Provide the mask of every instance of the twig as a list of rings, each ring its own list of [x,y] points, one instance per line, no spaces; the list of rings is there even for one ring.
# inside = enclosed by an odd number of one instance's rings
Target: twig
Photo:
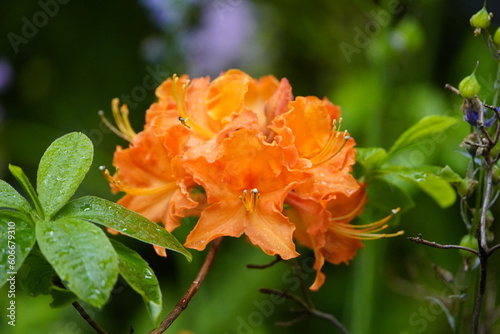
[[[260,265],[248,264],[246,267],[250,269],[264,269],[272,266],[277,263],[282,261],[282,259],[281,257],[277,255],[275,259],[269,263],[268,264]]]
[[[445,84],[445,89],[447,89],[459,96],[461,96],[461,95],[458,89],[453,86],[449,84]]]
[[[297,296],[289,293],[285,291],[276,290],[267,288],[262,288],[258,290],[262,293],[271,294],[281,296],[291,300],[304,309],[304,311],[311,315],[324,319],[330,322],[340,330],[344,334],[348,334],[347,330],[337,318],[331,314],[326,313],[318,310],[305,302],[304,300]]]
[[[492,174],[493,168],[491,162],[485,157],[486,163],[486,180],[485,178],[486,188],[484,194],[479,227],[478,236],[480,264],[480,279],[473,317],[472,333],[475,334],[479,332],[480,315],[481,313],[482,303],[486,290],[487,272],[487,268],[489,253],[486,237],[487,212],[490,205],[490,201],[492,186]]]
[[[152,330],[149,334],[160,334],[167,330],[170,326],[181,313],[182,311],[186,309],[190,301],[193,297],[204,280],[211,266],[222,241],[222,237],[218,237],[220,238],[215,239],[208,253],[202,266],[195,279],[184,295],[174,308],[166,317],[161,323],[157,329]]]
[[[418,237],[408,237],[409,240],[414,242],[417,243],[426,245],[431,247],[443,249],[459,249],[467,251],[479,256],[479,252],[470,248],[458,245],[443,245],[423,239],[422,235],[420,234],[419,233]]]
[[[102,334],[107,334],[107,332],[97,324],[94,320],[83,308],[79,303],[75,301],[75,302],[72,303],[73,307],[77,310],[82,317],[97,333]]]
[[[498,244],[490,248],[489,252],[489,256],[490,255],[497,250],[500,249],[500,244]]]

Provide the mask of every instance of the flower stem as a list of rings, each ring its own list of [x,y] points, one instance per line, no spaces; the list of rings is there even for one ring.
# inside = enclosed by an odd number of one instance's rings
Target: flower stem
[[[222,237],[215,239],[209,251],[201,268],[193,282],[184,295],[174,308],[166,317],[160,324],[157,328],[149,332],[149,334],[160,334],[167,330],[170,326],[176,319],[187,307],[190,301],[196,293],[200,286],[204,280],[211,266],[222,241]]]
[[[486,168],[485,187],[481,212],[480,223],[478,229],[478,242],[480,265],[480,272],[479,285],[477,293],[473,316],[472,333],[477,334],[479,330],[480,317],[483,299],[486,291],[487,269],[487,265],[489,254],[486,237],[486,221],[488,209],[490,205],[491,192],[492,188],[492,177],[493,167],[491,162],[489,159],[485,159]]]
[[[299,297],[295,295],[289,293],[285,291],[275,290],[276,289],[261,288],[259,291],[263,293],[281,296],[294,302],[299,306],[304,309],[304,311],[308,314],[327,320],[340,330],[340,332],[344,334],[348,334],[347,330],[337,318],[331,314],[323,312],[318,310],[308,303]]]
[[[73,306],[79,313],[82,317],[96,332],[96,333],[103,334],[107,334],[107,332],[102,328],[99,325],[84,309],[78,302],[73,302],[72,304]]]

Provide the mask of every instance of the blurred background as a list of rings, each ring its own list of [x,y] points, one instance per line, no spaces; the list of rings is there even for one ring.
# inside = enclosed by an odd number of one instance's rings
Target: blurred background
[[[255,77],[271,74],[289,79],[295,95],[325,96],[342,108],[345,129],[355,138],[359,147],[381,146],[387,149],[402,132],[424,116],[434,114],[461,117],[460,98],[443,88],[447,82],[455,86],[481,62],[476,74],[482,86],[481,98],[491,98],[496,67],[481,38],[474,38],[469,19],[484,3],[477,0],[355,0],[351,1],[175,0],[98,1],[56,0],[24,1],[3,0],[0,4],[0,141],[0,178],[14,184],[7,168],[9,163],[21,166],[34,182],[39,159],[52,140],[68,132],[82,131],[92,139],[95,147],[94,163],[77,196],[90,194],[116,200],[97,168],[101,165],[111,166],[114,147],[128,144],[104,127],[97,114],[100,109],[109,115],[111,98],[118,97],[130,107],[133,127],[139,132],[144,123],[144,112],[155,99],[153,88],[175,73],[213,77],[230,68],[239,68]],[[309,295],[318,309],[333,314],[353,333],[451,333],[445,312],[435,303],[457,293],[457,286],[468,284],[468,276],[461,273],[462,261],[457,252],[439,250],[411,243],[405,238],[421,233],[428,239],[444,244],[457,243],[466,232],[456,206],[443,210],[424,194],[414,191],[415,207],[401,215],[397,228],[406,230],[403,237],[368,242],[349,266],[324,265],[327,281],[320,291]],[[241,239],[226,238],[202,289],[167,333],[337,333],[325,320],[310,317],[289,326],[277,326],[276,322],[290,322],[297,317],[294,304],[287,302],[277,305],[257,290],[262,287],[287,290],[299,294],[289,265],[282,263],[265,270],[246,269],[246,264],[265,264],[273,259]],[[93,333],[91,329],[72,308],[50,309],[50,297],[31,298],[20,291],[17,295],[17,325],[13,333]],[[195,260],[189,265],[181,255],[171,254],[167,259],[159,258],[149,245],[118,237],[122,241],[140,252],[153,268],[161,281],[166,314],[187,289],[204,259],[204,253],[194,253]],[[136,333],[146,333],[153,328],[141,298],[120,280],[109,303],[101,310],[89,308],[89,313],[111,333],[128,333],[132,325]],[[456,150],[469,129],[464,123],[446,133],[444,142],[420,148],[425,163],[450,166],[459,173],[465,172],[467,159]],[[488,312],[494,315],[498,269],[491,265]],[[500,4],[490,1],[487,9],[495,14],[492,25],[496,29],[500,22]],[[441,274],[445,271],[458,275],[453,282],[444,282]],[[173,232],[182,241],[192,225]],[[12,333],[4,318],[0,320],[0,333]],[[314,281],[314,274],[306,271],[304,275],[307,285]],[[312,254],[301,248],[300,264]],[[7,299],[0,297],[0,310],[6,308]],[[1,297],[6,295],[5,287],[0,290]]]

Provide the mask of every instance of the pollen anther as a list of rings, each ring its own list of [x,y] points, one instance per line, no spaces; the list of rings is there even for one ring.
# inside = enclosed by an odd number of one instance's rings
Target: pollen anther
[[[332,122],[332,130],[328,139],[326,143],[316,156],[313,156],[310,160],[315,168],[316,167],[322,164],[327,162],[340,152],[346,143],[350,138],[346,130],[340,133],[340,130],[342,122],[342,118],[339,118],[337,126],[337,121],[335,118]]]
[[[239,196],[239,198],[242,202],[247,212],[253,212],[255,211],[257,206],[257,202],[260,196],[260,194],[257,188],[254,188],[249,191],[245,189],[244,191],[243,189],[243,195]]]
[[[132,142],[135,136],[136,136],[136,132],[133,130],[129,120],[129,110],[126,104],[119,107],[119,99],[115,97],[112,101],[112,107],[113,117],[117,126],[112,125],[109,121],[104,115],[104,111],[99,111],[99,115],[103,123],[118,136],[130,142]]]
[[[179,120],[185,127],[202,136],[209,139],[215,136],[213,132],[208,129],[203,127],[199,124],[189,117],[187,108],[186,103],[186,97],[187,89],[190,83],[189,79],[182,85],[180,94],[178,91],[177,85],[179,80],[178,76],[174,74],[172,78],[172,89],[173,97],[177,106],[178,111],[180,116]]]

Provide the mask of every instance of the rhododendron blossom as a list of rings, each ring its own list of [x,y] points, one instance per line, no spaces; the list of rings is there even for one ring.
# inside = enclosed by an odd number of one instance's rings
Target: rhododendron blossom
[[[238,237],[245,234],[250,242],[260,247],[265,253],[287,259],[298,256],[294,240],[314,250],[317,275],[311,289],[318,290],[325,278],[321,270],[325,260],[334,264],[347,263],[354,257],[363,239],[372,239],[401,234],[376,234],[387,226],[386,222],[392,214],[378,222],[366,225],[355,225],[350,222],[362,212],[367,199],[364,187],[350,174],[355,161],[355,142],[346,131],[341,131],[340,109],[329,101],[312,96],[294,98],[288,81],[270,76],[254,79],[242,71],[232,69],[212,81],[208,77],[189,80],[187,76],[169,78],[156,89],[158,100],[147,110],[144,130],[136,134],[130,127],[126,105],[119,109],[117,100],[113,101],[113,111],[118,128],[104,121],[118,134],[130,142],[129,148],[118,147],[114,156],[115,173],[112,177],[106,170],[105,174],[114,192],[121,191],[126,194],[117,202],[157,222],[161,222],[168,231],[174,230],[185,216],[199,216],[199,220],[186,239],[184,246],[202,251],[212,239],[224,236]],[[155,247],[159,255],[165,255],[165,250]]]

